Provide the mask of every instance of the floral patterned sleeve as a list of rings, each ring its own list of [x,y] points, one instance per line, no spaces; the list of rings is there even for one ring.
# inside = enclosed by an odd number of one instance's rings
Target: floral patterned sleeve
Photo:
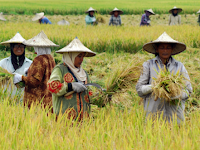
[[[61,96],[67,93],[68,91],[67,92],[68,88],[68,84],[65,82],[61,83],[62,75],[61,70],[57,67],[55,67],[52,72],[49,80],[47,84],[48,84],[47,86],[49,91],[53,94],[57,96]]]

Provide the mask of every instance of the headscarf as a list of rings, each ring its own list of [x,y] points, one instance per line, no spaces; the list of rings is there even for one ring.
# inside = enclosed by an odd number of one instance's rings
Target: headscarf
[[[51,54],[51,49],[48,47],[34,47],[34,49],[37,54],[37,56],[48,54]]]
[[[86,81],[86,74],[84,70],[83,70],[81,66],[78,68],[77,69],[74,65],[74,63],[76,56],[77,56],[81,53],[79,52],[71,52],[67,53],[63,53],[63,58],[62,58],[64,63],[68,64],[67,65],[74,74],[79,81]]]
[[[15,44],[13,43],[10,44],[11,54],[11,62],[15,70],[16,70],[22,66],[24,62],[25,58],[25,45],[24,48],[24,53],[23,54],[19,56],[15,55],[13,51],[14,47]]]

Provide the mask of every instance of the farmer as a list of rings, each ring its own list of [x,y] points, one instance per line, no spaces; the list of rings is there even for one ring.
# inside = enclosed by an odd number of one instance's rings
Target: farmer
[[[174,8],[173,7],[170,11],[169,9],[169,13],[171,13],[169,17],[169,25],[180,25],[181,23],[181,16],[177,14],[179,13],[183,10],[181,8],[177,8],[175,5]]]
[[[140,77],[137,83],[136,88],[138,95],[144,99],[144,109],[146,112],[146,117],[151,116],[153,116],[157,114],[162,114],[164,120],[168,120],[169,122],[174,120],[174,117],[177,117],[177,121],[178,125],[181,121],[184,121],[184,116],[185,102],[188,98],[192,91],[192,88],[190,82],[186,80],[186,84],[187,92],[183,90],[181,95],[179,95],[176,97],[172,97],[171,100],[180,99],[181,100],[179,105],[172,104],[169,102],[162,100],[164,99],[159,98],[156,100],[154,95],[152,95],[152,82],[153,78],[157,78],[157,72],[159,72],[159,66],[163,69],[164,67],[172,73],[176,73],[180,70],[179,74],[182,74],[189,80],[189,76],[186,69],[182,63],[174,59],[172,56],[178,54],[182,52],[186,49],[186,45],[177,41],[174,40],[168,35],[164,32],[158,39],[152,42],[148,43],[143,46],[143,49],[148,52],[151,53],[155,54],[155,58],[144,62],[143,67],[143,72]]]
[[[151,15],[155,15],[155,14],[152,9],[149,9],[144,11],[146,13],[142,15],[141,19],[140,26],[150,26],[150,21],[151,23],[149,16]]]
[[[32,19],[32,21],[37,21],[38,20],[40,24],[52,24],[50,20],[46,17],[44,16],[44,12],[40,12],[42,13],[36,13],[36,14]]]
[[[109,13],[111,16],[109,21],[109,25],[121,26],[121,19],[120,14],[123,14],[123,11],[120,10],[115,7],[114,10]]]
[[[23,76],[15,73],[14,80],[16,83],[21,81],[25,82],[25,83],[24,106],[28,106],[28,108],[30,108],[31,104],[40,103],[42,100],[42,105],[44,105],[44,108],[52,108],[52,95],[48,90],[47,87],[47,82],[49,79],[52,71],[55,66],[55,62],[52,56],[51,55],[51,51],[50,47],[54,47],[58,46],[48,39],[44,32],[42,31],[36,36],[24,42],[25,45],[29,46],[33,46],[36,53],[37,53],[37,57],[35,57],[28,71],[28,76]],[[50,109],[51,113],[54,110]]]
[[[88,13],[88,14],[85,18],[86,25],[95,25],[96,23],[96,19],[94,15],[94,13],[97,13],[97,11],[91,7],[84,13]]]
[[[8,57],[1,60],[0,63],[0,67],[1,67],[7,70],[8,72],[13,73],[17,73],[21,75],[26,75],[26,73],[32,62],[31,60],[25,57],[25,45],[21,43],[26,40],[19,34],[21,33],[16,33],[16,34],[14,37],[7,41],[1,43],[1,45],[7,46],[10,47],[11,52],[11,56]],[[19,92],[20,95],[19,96],[23,97],[23,89],[20,90],[19,88],[18,91],[16,86],[13,86],[14,89],[13,90],[9,90],[12,94],[13,96],[18,93],[15,92]]]
[[[198,19],[198,21],[197,21],[199,24],[200,27],[200,10],[196,13],[199,14]]]
[[[55,67],[48,82],[48,88],[51,93],[52,93],[53,101],[53,107],[54,113],[58,116],[60,111],[62,114],[67,113],[67,118],[71,118],[81,120],[85,117],[89,117],[89,112],[90,104],[88,91],[86,87],[86,86],[83,85],[89,83],[89,79],[88,75],[85,70],[81,67],[84,57],[91,57],[97,55],[82,44],[78,38],[75,38],[70,44],[58,51],[56,52],[63,54],[63,63],[60,64]]]

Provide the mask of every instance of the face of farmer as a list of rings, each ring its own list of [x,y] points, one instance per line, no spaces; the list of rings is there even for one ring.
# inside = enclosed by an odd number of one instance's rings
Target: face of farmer
[[[17,56],[19,56],[23,54],[24,52],[24,50],[25,46],[23,44],[19,43],[17,44],[15,44],[13,48],[13,53]]]
[[[118,11],[114,11],[114,16],[116,16],[116,18],[119,14],[119,12]]]
[[[172,53],[173,49],[172,45],[168,43],[161,43],[157,48],[156,52],[160,55],[159,56],[163,63],[167,60],[168,60]]]
[[[177,14],[178,11],[176,9],[172,11],[174,12],[172,13]]]
[[[146,11],[145,14],[146,12],[146,16],[150,16],[152,14],[150,12]]]
[[[75,67],[79,68],[81,65],[83,61],[83,57],[84,58],[86,53],[84,52],[81,53],[75,57],[74,64]]]
[[[89,12],[91,17],[92,16],[94,15],[94,11],[91,11]]]

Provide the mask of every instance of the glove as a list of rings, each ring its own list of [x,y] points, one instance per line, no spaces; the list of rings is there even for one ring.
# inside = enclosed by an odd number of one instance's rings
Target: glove
[[[152,85],[143,85],[141,89],[143,94],[146,95],[152,92]]]
[[[78,93],[82,92],[88,89],[82,84],[84,83],[77,82],[73,82],[72,85],[73,92],[74,91]]]
[[[22,75],[18,74],[19,73],[14,73],[13,83],[15,84],[21,82],[22,80]]]
[[[151,21],[149,20],[147,22],[149,25]]]
[[[29,67],[28,69],[28,67],[24,69],[25,76],[27,76],[28,72]]]

